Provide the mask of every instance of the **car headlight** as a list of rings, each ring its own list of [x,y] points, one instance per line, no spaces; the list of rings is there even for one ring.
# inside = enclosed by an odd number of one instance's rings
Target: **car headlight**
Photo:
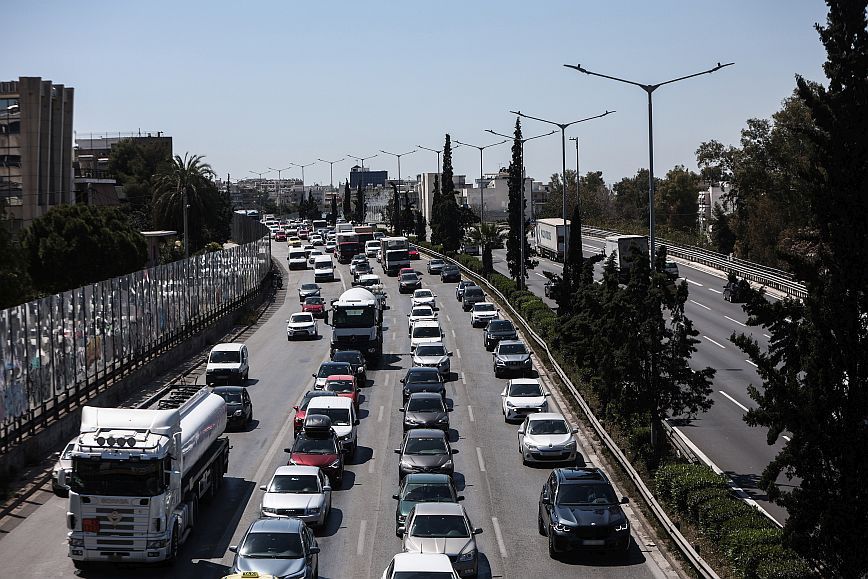
[[[572,530],[572,527],[565,525],[561,523],[556,523],[552,525],[552,527],[556,532],[568,532]]]
[[[476,549],[472,549],[459,555],[457,562],[467,562],[473,560],[477,553]]]
[[[85,545],[85,542],[83,538],[77,538],[71,537],[68,539],[68,543],[70,547],[82,547],[82,549]]]
[[[623,532],[628,530],[629,528],[629,523],[625,518],[625,521],[621,524],[616,526],[615,529],[616,532]]]
[[[292,458],[290,458],[288,462],[289,462],[290,465],[297,465],[296,461]]]
[[[577,444],[575,439],[572,439],[563,446],[568,449],[572,449],[576,448],[576,444]]]
[[[506,406],[506,407],[511,408],[515,408],[515,404],[508,400],[507,399]]]
[[[309,514],[317,514],[321,511],[319,506],[314,506],[316,507],[309,507],[306,509],[306,513]]]
[[[401,462],[400,460],[400,467],[406,469],[412,469],[416,467],[410,463],[402,460]]]
[[[243,416],[242,415],[242,410],[239,409],[234,412],[234,416],[237,417]]]
[[[535,452],[539,450],[539,449],[536,445],[530,444],[526,444],[526,447],[528,451]]]
[[[269,507],[262,507],[261,510],[262,513],[267,513],[276,514],[277,510],[277,509]]]
[[[499,358],[495,358],[495,364],[499,366],[503,366],[506,364],[505,361]]]
[[[336,468],[340,466],[340,459],[338,458],[327,466],[327,468]]]

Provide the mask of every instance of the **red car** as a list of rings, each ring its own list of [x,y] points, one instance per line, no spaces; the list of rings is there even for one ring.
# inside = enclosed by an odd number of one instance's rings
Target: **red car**
[[[308,230],[304,229],[299,229],[298,234],[299,239],[306,240],[308,239]]]
[[[320,318],[324,317],[325,311],[325,300],[319,296],[306,297],[302,307],[302,312],[310,312],[315,318]]]
[[[360,399],[360,395],[356,377],[352,375],[332,375],[327,378],[323,389],[324,391],[333,392],[338,396],[351,398],[357,410],[359,409]]]
[[[295,437],[302,431],[307,407],[312,399],[321,396],[336,396],[336,392],[328,392],[321,390],[307,391],[299,405],[293,406],[295,413],[293,423],[293,433]]]
[[[287,236],[285,232],[281,231],[280,231],[276,233],[275,232],[274,239],[276,242],[286,242],[287,240]]]
[[[409,249],[408,254],[409,259],[414,260],[419,260],[420,258],[420,254],[418,250],[414,247]]]
[[[306,418],[303,430],[295,439],[291,448],[283,449],[290,454],[288,465],[313,466],[320,467],[329,478],[333,486],[339,487],[342,483],[344,471],[344,456],[340,442],[331,427],[331,422],[327,417],[320,415],[313,415]]]

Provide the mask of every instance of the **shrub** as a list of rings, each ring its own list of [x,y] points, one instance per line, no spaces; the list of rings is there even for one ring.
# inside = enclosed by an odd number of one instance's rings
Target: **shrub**
[[[699,524],[703,533],[714,540],[718,540],[720,536],[720,530],[723,523],[728,520],[748,513],[754,509],[745,503],[733,497],[726,496],[710,499],[697,505],[696,511]]]
[[[760,545],[773,545],[781,543],[782,531],[776,527],[768,526],[764,528],[749,528],[730,530],[729,526],[730,521],[741,519],[743,517],[734,517],[721,526],[721,539],[720,546],[731,562],[738,568],[744,568],[744,559],[746,554]]]
[[[756,579],[803,579],[817,577],[811,568],[797,553],[787,550],[786,554],[781,558],[767,559],[763,560],[757,565],[755,573]]]
[[[728,490],[720,487],[705,487],[691,491],[685,499],[685,510],[684,514],[694,520],[698,520],[698,507],[709,500],[720,498],[730,498],[730,494]]]

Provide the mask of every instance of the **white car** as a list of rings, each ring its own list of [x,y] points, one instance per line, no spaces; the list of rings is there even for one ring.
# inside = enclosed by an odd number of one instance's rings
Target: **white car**
[[[365,253],[367,257],[372,258],[376,258],[378,250],[379,250],[381,245],[378,240],[370,240],[365,243]]]
[[[326,476],[317,466],[279,466],[268,484],[260,486],[260,490],[265,491],[260,506],[260,517],[295,517],[314,527],[322,527],[327,520],[331,507],[331,487]]]
[[[306,312],[299,312],[291,315],[290,319],[287,320],[287,341],[291,340],[295,338],[304,337],[313,338],[318,336],[318,324],[312,313]]]
[[[325,251],[329,253],[333,253],[337,246],[336,240],[331,239],[325,242]]]
[[[411,313],[408,314],[408,335],[411,334],[413,326],[417,321],[424,320],[432,320],[436,321],[437,315],[431,306],[427,305],[420,306],[412,307]]]
[[[499,318],[499,311],[496,306],[496,305],[490,302],[478,302],[472,306],[471,313],[470,312],[471,323],[473,327],[484,326],[491,320]]]
[[[311,237],[311,244],[315,246],[320,246],[324,245],[324,241],[321,235],[315,235]]]
[[[331,421],[332,429],[340,442],[342,450],[350,457],[354,455],[357,445],[357,436],[359,420],[352,398],[339,395],[335,396],[324,396],[311,399],[306,411],[307,416],[315,414],[328,416]]]
[[[422,553],[400,553],[395,555],[390,563],[383,573],[381,579],[400,579],[406,577],[425,577],[431,579],[459,579],[459,575],[454,570],[448,556],[444,554]]]
[[[313,266],[315,262],[315,258],[318,256],[322,256],[324,255],[322,251],[318,250],[312,250],[308,255],[308,265]]]
[[[334,267],[331,256],[327,255],[320,255],[318,256],[314,256],[314,262],[313,266],[314,272],[314,281],[334,281]]]
[[[502,403],[502,412],[506,421],[522,419],[529,414],[549,411],[547,398],[551,393],[545,392],[537,379],[523,379],[511,379],[501,393]]]
[[[452,353],[446,350],[445,346],[441,343],[419,344],[413,352],[413,367],[433,367],[437,368],[441,375],[449,375],[451,370],[450,357]]]
[[[350,273],[355,275],[356,270],[356,266],[363,262],[368,263],[367,258],[355,257],[357,258],[353,258],[350,264]]]
[[[575,463],[577,456],[577,442],[574,435],[578,430],[571,426],[561,414],[549,412],[528,415],[518,430],[518,451],[522,458],[523,464],[534,462],[545,463],[560,462]]]
[[[72,471],[72,459],[71,454],[78,441],[79,436],[77,434],[73,439],[69,441],[63,451],[57,454],[58,459],[52,471],[52,490],[55,495],[62,497],[68,496],[69,487],[65,484],[61,485],[59,480],[60,476],[60,471],[64,471],[64,479],[68,480],[69,475]]]
[[[406,553],[441,553],[449,556],[454,570],[461,576],[468,575],[473,577],[477,576],[479,556],[475,536],[482,533],[482,529],[473,527],[462,505],[455,503],[436,502],[428,503],[415,504],[408,514],[406,524],[397,528],[402,536],[403,548]]]
[[[443,333],[438,321],[434,320],[420,320],[415,323],[411,331],[411,343],[410,347],[412,353],[420,344],[442,343]]]
[[[411,307],[414,307],[422,305],[428,305],[433,309],[437,309],[436,304],[436,295],[431,289],[416,289],[411,299]]]

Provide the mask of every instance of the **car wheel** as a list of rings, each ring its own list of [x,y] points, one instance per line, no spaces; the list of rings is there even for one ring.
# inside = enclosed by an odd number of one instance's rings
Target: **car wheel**
[[[538,530],[539,534],[545,536],[546,534],[546,528],[543,521],[542,517],[541,512],[538,512]]]
[[[288,334],[287,337],[287,341],[291,341],[291,338]]]
[[[548,549],[550,557],[554,559],[558,558],[558,553],[555,542],[553,533],[548,534]]]

